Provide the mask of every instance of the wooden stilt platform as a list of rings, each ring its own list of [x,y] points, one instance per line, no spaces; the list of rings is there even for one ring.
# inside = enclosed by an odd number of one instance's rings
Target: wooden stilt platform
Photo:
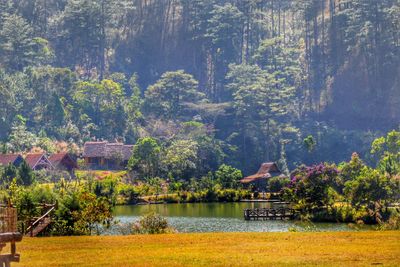
[[[17,231],[17,212],[15,207],[9,206],[4,207],[0,207],[0,253],[7,243],[10,243],[10,247],[11,251],[9,254],[0,254],[0,267],[10,267],[11,262],[19,262],[20,258],[20,254],[16,253],[16,242],[20,242],[22,239],[22,234]]]

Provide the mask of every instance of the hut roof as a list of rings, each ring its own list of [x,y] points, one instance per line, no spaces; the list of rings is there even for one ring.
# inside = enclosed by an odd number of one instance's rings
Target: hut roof
[[[111,158],[116,156],[121,158],[123,157],[122,152],[123,147],[123,143],[107,143],[105,146],[105,157],[107,158]]]
[[[19,154],[0,154],[0,165],[4,165],[5,166],[9,164],[9,163],[13,163],[13,165],[15,161],[20,157],[22,156]]]
[[[250,183],[260,179],[267,179],[275,176],[279,176],[281,173],[276,163],[274,162],[268,162],[262,164],[257,173],[243,178],[243,179],[239,181],[242,183]]]
[[[53,154],[48,158],[49,160],[53,166],[56,166],[60,164],[66,164],[73,168],[77,168],[78,167],[76,162],[68,153],[64,152],[60,153],[57,153]]]
[[[132,153],[133,145],[124,145],[122,149],[123,159],[125,160],[129,160],[132,155]]]
[[[83,155],[85,157],[103,157],[108,159],[112,158],[116,156],[120,156],[122,160],[127,160],[131,157],[133,145],[125,145],[122,143],[109,143],[106,141],[102,141],[104,142],[86,142],[84,146],[84,150]]]
[[[51,155],[50,155],[48,159],[49,159],[49,160],[53,165],[53,163],[57,163],[61,162],[64,158],[64,157],[68,155],[68,153],[56,153]]]
[[[104,141],[102,142],[86,142],[84,145],[83,157],[104,157],[106,152],[105,147],[105,145],[109,142]]]
[[[45,164],[50,166],[51,167],[52,165],[44,153],[31,153],[26,155],[25,160],[29,166],[33,169],[39,164],[45,163]]]

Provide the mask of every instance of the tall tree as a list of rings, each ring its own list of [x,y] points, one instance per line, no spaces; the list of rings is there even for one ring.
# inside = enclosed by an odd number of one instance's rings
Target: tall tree
[[[155,115],[169,119],[175,119],[182,115],[183,108],[186,102],[192,102],[194,103],[198,101],[202,98],[202,94],[198,90],[198,82],[194,79],[192,75],[188,74],[181,70],[173,72],[165,72],[158,81],[147,89],[145,96],[145,106],[148,112]]]

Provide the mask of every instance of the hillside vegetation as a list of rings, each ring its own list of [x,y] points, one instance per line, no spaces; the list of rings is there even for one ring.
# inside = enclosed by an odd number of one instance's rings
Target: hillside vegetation
[[[75,152],[86,141],[96,139],[119,140],[134,145],[140,138],[152,136],[172,155],[179,154],[186,160],[186,172],[196,169],[202,175],[224,163],[240,169],[246,174],[254,172],[262,161],[278,161],[281,167],[290,169],[298,164],[325,161],[341,162],[355,151],[365,158],[373,139],[399,127],[400,117],[400,55],[399,51],[400,9],[398,0],[280,0],[164,0],[19,0],[0,0],[0,139],[2,152],[20,152],[40,148],[50,152],[62,149],[53,142],[60,141],[63,148]],[[176,168],[181,159],[165,162],[169,169]]]

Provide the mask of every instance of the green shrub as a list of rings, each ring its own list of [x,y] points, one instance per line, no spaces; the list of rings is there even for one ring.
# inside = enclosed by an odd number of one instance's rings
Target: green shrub
[[[239,191],[232,189],[227,189],[223,190],[219,190],[217,195],[218,199],[218,201],[226,202],[230,202],[237,201],[240,199],[240,195]]]
[[[209,189],[207,190],[206,191],[206,192],[204,200],[208,202],[216,202],[218,199],[218,193],[213,189]]]
[[[192,192],[190,193],[189,193],[187,198],[187,202],[191,203],[195,202],[199,202],[203,200],[204,199],[202,195],[202,192]]]
[[[257,191],[253,193],[253,198],[256,199],[259,197],[259,191],[258,193]]]
[[[389,219],[384,222],[380,224],[378,229],[383,230],[400,230],[400,212],[397,212],[395,211],[391,213]]]
[[[250,191],[248,190],[240,190],[240,199],[251,199],[251,195],[252,195]]]
[[[176,195],[166,195],[160,198],[159,199],[167,203],[179,203],[180,201],[180,197]]]
[[[282,177],[278,176],[279,177],[274,177],[268,180],[268,185],[267,187],[270,192],[280,192],[282,189],[283,188],[289,185],[290,181],[290,179],[286,177]]]
[[[355,222],[361,218],[362,218],[362,214],[359,212],[353,207],[349,205],[339,205],[341,206],[336,206],[332,207],[324,208],[317,209],[312,212],[311,220],[317,222],[341,222],[350,223]]]
[[[137,202],[139,194],[136,189],[133,185],[125,184],[120,183],[119,185],[118,183],[117,189],[118,195],[117,204],[133,204]]]
[[[145,215],[140,219],[138,223],[135,223],[132,227],[132,234],[158,234],[174,232],[174,230],[169,226],[167,221],[165,218],[158,214],[154,213],[150,213]]]

